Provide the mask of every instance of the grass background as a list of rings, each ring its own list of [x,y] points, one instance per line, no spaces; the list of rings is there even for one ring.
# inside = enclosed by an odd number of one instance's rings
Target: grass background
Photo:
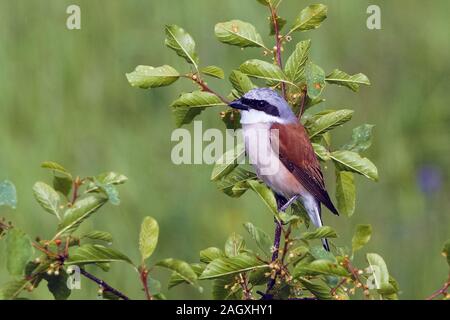
[[[272,234],[271,215],[251,192],[237,200],[226,197],[209,182],[211,165],[175,166],[170,161],[171,144],[170,137],[174,124],[168,105],[183,90],[193,90],[191,84],[181,80],[171,87],[148,91],[132,89],[123,75],[139,64],[155,65],[170,64],[182,71],[189,71],[184,62],[164,46],[164,24],[174,23],[183,26],[195,38],[202,65],[216,64],[230,71],[248,58],[260,55],[259,49],[240,50],[217,42],[213,31],[215,23],[236,18],[253,23],[270,44],[266,9],[255,1],[230,0],[224,1],[192,0],[188,1],[88,0],[0,0],[0,179],[11,179],[16,185],[20,202],[16,211],[0,208],[0,213],[31,234],[45,238],[54,235],[55,219],[41,210],[33,199],[31,188],[36,180],[49,181],[49,174],[38,166],[45,159],[62,163],[73,172],[85,176],[111,170],[126,174],[130,181],[120,188],[122,203],[120,207],[106,206],[85,226],[110,231],[114,236],[114,246],[138,260],[138,230],[143,216],[152,215],[159,221],[161,237],[152,262],[168,256],[197,262],[199,250],[209,246],[222,246],[230,232],[246,233],[241,225],[248,220]],[[340,245],[349,245],[355,224],[372,223],[374,235],[366,251],[381,253],[401,286],[401,298],[422,299],[440,286],[449,271],[440,253],[441,246],[450,235],[448,184],[450,117],[448,82],[450,74],[448,24],[449,1],[441,0],[425,3],[419,0],[377,1],[382,10],[382,30],[368,30],[366,8],[375,1],[357,0],[335,1],[322,0],[329,6],[329,17],[318,31],[295,34],[295,40],[312,38],[311,58],[328,72],[337,67],[350,73],[365,72],[373,83],[357,95],[346,89],[329,86],[325,91],[326,102],[323,107],[349,107],[357,110],[350,124],[336,130],[333,144],[338,146],[350,140],[351,128],[363,123],[375,123],[373,147],[366,153],[378,167],[380,174],[379,184],[357,177],[357,211],[351,219],[334,217],[325,212],[325,223],[334,227],[341,236],[336,243]],[[142,298],[136,274],[125,265],[113,265],[110,273],[94,272],[134,298]],[[154,270],[153,274],[162,280],[165,292],[169,298],[187,298],[204,299],[210,296],[208,287],[202,295],[186,285],[167,292],[167,271]],[[67,6],[76,3],[81,7],[82,30],[70,31],[65,28]],[[431,194],[422,191],[417,175],[426,167],[442,181]],[[292,21],[303,7],[314,2],[284,0],[279,14]],[[203,127],[223,127],[218,118],[218,108],[202,113]],[[97,287],[83,280],[83,290],[74,292],[72,298],[95,298]],[[0,283],[7,281],[4,259],[4,244],[0,241]],[[210,85],[225,94],[230,90],[227,81],[211,80]],[[43,299],[52,298],[44,288],[39,288],[30,297]],[[334,188],[332,167],[324,171],[330,191]],[[296,41],[285,47],[289,53]]]

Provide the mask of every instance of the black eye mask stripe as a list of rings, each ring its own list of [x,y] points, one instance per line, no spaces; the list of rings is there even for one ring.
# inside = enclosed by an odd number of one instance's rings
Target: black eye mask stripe
[[[248,99],[244,97],[240,99],[242,103],[248,106],[253,109],[260,111],[262,111],[270,115],[278,117],[280,116],[279,112],[277,108],[266,101],[264,100]]]

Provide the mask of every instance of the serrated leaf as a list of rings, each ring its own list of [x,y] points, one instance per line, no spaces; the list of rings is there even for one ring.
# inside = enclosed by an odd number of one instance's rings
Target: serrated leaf
[[[195,283],[197,279],[197,275],[196,274],[190,265],[186,262],[180,260],[172,259],[174,258],[170,258],[162,260],[157,263],[156,262],[156,266],[160,266],[171,270],[177,273],[182,279],[190,284],[194,284]]]
[[[336,169],[336,196],[338,211],[344,214],[349,217],[351,217],[355,211],[356,195],[356,189],[354,181],[354,177],[352,172],[343,171]]]
[[[11,207],[11,208],[15,209],[17,205],[17,200],[16,189],[14,185],[14,184],[9,181],[5,180],[5,181],[0,182],[0,206],[6,205]]]
[[[322,300],[330,300],[332,299],[331,292],[330,294],[331,289],[325,284],[322,282],[318,280],[308,280],[304,278],[300,278],[299,280],[301,284],[317,298],[317,299]]]
[[[261,47],[266,48],[260,35],[252,24],[239,20],[232,20],[227,22],[217,23],[215,26],[215,34],[219,41],[224,43],[241,47]]]
[[[220,278],[226,276],[233,274],[245,272],[252,270],[264,268],[268,268],[267,264],[257,259],[256,257],[245,254],[240,254],[234,257],[226,258],[220,258],[215,260],[208,264],[203,272],[199,278],[200,280]]]
[[[223,257],[225,257],[225,253],[221,249],[214,247],[210,247],[206,249],[200,251],[200,261],[204,263],[209,263],[214,260]]]
[[[59,194],[50,186],[42,182],[36,182],[33,188],[33,193],[37,201],[41,206],[44,210],[52,214],[61,219],[59,212],[60,198]]]
[[[236,167],[232,172],[227,174],[226,176],[219,180],[216,184],[218,189],[226,194],[231,197],[239,197],[247,191],[249,187],[247,183],[248,180],[256,180],[256,175],[252,172],[248,171],[240,167]]]
[[[189,284],[185,279],[181,277],[178,273],[174,271],[171,275],[169,281],[168,288],[170,289],[180,284],[184,283]],[[197,276],[197,278],[200,276],[203,271],[206,265],[197,263],[191,263],[190,266]]]
[[[176,25],[166,25],[165,30],[166,34],[165,45],[175,51],[179,56],[184,58],[187,62],[194,65],[195,69],[198,69],[198,63],[199,61],[198,56],[195,50],[195,42],[191,35],[187,33],[184,29]]]
[[[319,239],[326,238],[337,238],[337,234],[335,230],[328,226],[322,226],[311,232],[304,232],[302,235],[302,239],[307,240]]]
[[[284,82],[292,84],[287,78],[281,69],[277,65],[261,60],[255,59],[247,60],[247,61],[240,65],[239,71],[248,76],[265,80],[269,82]]]
[[[211,65],[212,66],[208,66],[201,69],[201,72],[206,75],[207,75],[220,79],[224,79],[224,70],[219,67]]]
[[[307,93],[310,98],[315,99],[319,97],[323,90],[326,84],[325,79],[325,73],[322,68],[308,60],[305,65],[305,78],[307,86]]]
[[[377,289],[383,288],[382,287],[382,286],[389,283],[389,273],[386,264],[384,260],[380,255],[373,253],[369,253],[365,256],[371,268],[371,271],[373,278],[374,283]]]
[[[313,148],[317,157],[321,160],[324,161],[326,161],[330,160],[330,153],[325,147],[321,145],[316,143],[312,143]]]
[[[240,254],[243,249],[245,249],[245,243],[244,238],[240,235],[236,233],[232,233],[228,238],[225,244],[225,255],[228,257],[232,257],[237,255]]]
[[[375,125],[368,124],[364,124],[353,129],[352,137],[352,141],[341,148],[343,149],[355,152],[361,152],[367,150],[371,146],[372,140],[372,130]]]
[[[304,78],[305,69],[306,63],[308,59],[309,50],[311,45],[311,40],[306,40],[298,43],[295,49],[291,55],[288,59],[285,66],[285,71],[286,75],[290,81],[296,83],[300,82],[300,80]]]
[[[3,285],[0,289],[0,300],[11,300],[17,298],[18,295],[25,289],[29,282],[27,279],[22,279],[18,280],[14,280],[10,281]]]
[[[159,67],[147,66],[141,65],[136,67],[134,71],[126,74],[127,79],[132,87],[138,87],[144,89],[160,87],[167,86],[173,83],[179,79],[180,75],[177,70],[172,67],[168,65],[164,65]]]
[[[60,238],[63,236],[69,235],[75,231],[76,231],[80,224],[88,218],[108,201],[105,197],[95,194],[91,194],[79,200],[70,208],[65,212],[64,216],[58,226],[58,232],[55,236],[54,239]]]
[[[6,238],[6,263],[7,269],[10,274],[14,276],[20,276],[24,274],[26,266],[31,259],[34,253],[30,237],[25,233],[19,229],[13,228],[8,231]]]
[[[345,123],[351,119],[353,115],[354,111],[346,109],[341,110],[324,112],[314,116],[305,123],[310,139],[314,138],[315,136],[323,134]]]
[[[371,225],[363,225],[361,224],[356,226],[356,230],[354,235],[352,239],[352,251],[355,252],[363,247],[370,241],[372,232],[372,228]]]
[[[445,258],[446,257],[448,265],[450,266],[450,240],[447,240],[442,250],[442,254]]]
[[[241,163],[242,163],[245,156],[245,148],[243,144],[239,143],[232,149],[226,151],[222,156],[218,158],[211,174],[211,180],[216,181],[225,177],[237,167]]]
[[[109,248],[100,245],[86,244],[81,246],[74,249],[71,253],[69,259],[66,263],[66,265],[76,265],[105,263],[116,262],[126,262],[133,265],[133,263],[126,255],[115,249]]]
[[[294,268],[293,275],[294,277],[303,276],[311,276],[319,274],[330,275],[341,276],[345,277],[350,275],[348,271],[344,268],[336,263],[325,259],[320,259],[311,262],[311,263],[305,265],[303,264],[299,264]]]
[[[98,240],[103,241],[108,243],[112,243],[113,239],[113,237],[111,233],[103,231],[93,230],[83,235],[81,238],[85,238],[93,240]]]
[[[225,105],[217,96],[213,94],[208,92],[199,91],[195,91],[191,93],[185,93],[183,94],[171,104],[171,106],[175,116],[175,121],[178,128],[185,124],[189,124],[192,120],[204,110],[209,107]]]
[[[359,73],[354,75],[350,75],[340,70],[336,69],[326,77],[326,81],[329,83],[347,87],[348,88],[355,92],[359,91],[359,86],[363,84],[364,85],[370,85],[370,81],[366,75]]]
[[[266,186],[264,184],[254,180],[250,180],[246,183],[248,183],[250,187],[261,199],[275,216],[277,216],[278,212],[276,200],[272,191]]]
[[[378,172],[376,167],[369,159],[362,157],[357,153],[350,151],[335,151],[330,154],[330,156],[340,168],[340,170],[346,170],[358,173],[374,181],[378,181]]]
[[[237,70],[233,70],[229,76],[229,80],[233,87],[241,96],[248,92],[249,91],[255,88],[257,88],[257,86],[253,84],[249,77],[245,74]]]
[[[159,227],[157,221],[151,217],[145,217],[142,223],[141,228],[139,240],[139,247],[142,259],[142,263],[143,262],[150,257],[153,253],[156,247],[158,242],[159,232]]]
[[[255,226],[252,223],[248,222],[244,224],[244,228],[245,228],[252,238],[256,242],[258,246],[262,251],[264,253],[268,256],[271,252],[272,243],[270,237],[261,229]]]
[[[322,21],[326,19],[327,15],[327,6],[320,4],[314,4],[309,6],[302,10],[296,19],[290,31],[290,32],[299,31],[304,31],[314,29],[320,27]]]

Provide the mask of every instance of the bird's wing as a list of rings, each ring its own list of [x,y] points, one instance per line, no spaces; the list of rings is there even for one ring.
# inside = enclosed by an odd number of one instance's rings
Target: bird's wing
[[[271,126],[271,142],[274,149],[278,146],[279,157],[281,161],[286,167],[296,178],[308,192],[310,192],[315,198],[326,206],[334,214],[339,215],[337,210],[334,206],[326,190],[323,177],[320,166],[306,131],[302,125],[298,124],[281,125],[276,123]],[[278,129],[278,139],[276,139],[276,135],[274,129]]]

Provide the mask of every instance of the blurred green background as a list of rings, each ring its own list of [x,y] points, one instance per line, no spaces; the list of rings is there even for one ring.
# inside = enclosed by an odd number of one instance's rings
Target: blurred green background
[[[33,199],[31,188],[36,180],[49,181],[51,177],[38,165],[45,160],[53,160],[63,164],[74,173],[85,176],[111,170],[126,174],[130,181],[120,188],[122,203],[120,207],[106,206],[91,220],[90,226],[111,232],[115,237],[114,246],[138,260],[138,232],[143,216],[152,215],[159,221],[161,238],[152,262],[168,256],[197,262],[199,250],[209,246],[221,247],[229,234],[235,231],[244,234],[243,223],[250,220],[272,235],[272,218],[267,210],[250,191],[240,199],[232,199],[219,192],[209,180],[211,165],[173,165],[169,159],[173,144],[170,139],[174,124],[168,104],[183,90],[192,90],[192,84],[181,80],[171,87],[148,91],[130,88],[124,75],[139,64],[154,65],[171,64],[179,70],[188,71],[186,64],[164,45],[164,24],[173,23],[183,26],[195,38],[202,65],[216,64],[229,71],[247,59],[262,54],[258,49],[242,50],[216,42],[213,30],[215,23],[236,18],[253,23],[270,44],[266,8],[251,0],[206,1],[74,0],[0,0],[0,179],[11,179],[16,185],[20,202],[16,211],[1,207],[0,213],[31,234],[47,238],[54,234],[55,218],[41,210]],[[356,223],[371,223],[375,232],[366,250],[382,254],[401,286],[401,298],[422,299],[441,286],[449,270],[439,252],[445,240],[450,237],[449,192],[450,117],[448,81],[450,76],[448,24],[449,1],[444,0],[425,3],[419,0],[385,1],[348,0],[323,2],[329,6],[329,17],[317,31],[295,34],[295,40],[312,38],[311,58],[328,72],[337,67],[349,73],[365,72],[372,81],[372,87],[364,87],[357,95],[343,88],[329,86],[325,91],[326,102],[321,108],[348,107],[356,109],[353,121],[335,131],[334,143],[337,147],[350,139],[352,128],[363,123],[375,124],[373,146],[367,154],[379,168],[381,182],[375,183],[357,177],[357,210],[352,218],[335,217],[325,212],[324,222],[334,227],[341,236],[336,243],[348,246]],[[108,274],[96,269],[95,273],[134,298],[142,298],[137,276],[128,266],[116,264]],[[168,298],[187,298],[204,299],[210,297],[208,286],[203,294],[186,285],[167,292],[167,271],[156,270],[152,273],[161,280]],[[66,9],[71,3],[81,6],[82,29],[77,31],[66,30]],[[368,4],[380,4],[382,16],[382,30],[367,30],[366,25]],[[303,7],[315,2],[284,0],[279,14],[292,21]],[[204,112],[201,117],[204,127],[223,127],[217,109]],[[75,292],[71,298],[95,298],[97,287],[83,280],[83,290]],[[5,245],[0,241],[0,284],[8,280],[3,259]],[[230,90],[227,81],[211,80],[209,84],[225,95]],[[327,183],[332,193],[334,188],[333,167],[326,170]],[[33,298],[52,298],[43,287],[31,294]],[[289,53],[296,41],[285,47]]]

